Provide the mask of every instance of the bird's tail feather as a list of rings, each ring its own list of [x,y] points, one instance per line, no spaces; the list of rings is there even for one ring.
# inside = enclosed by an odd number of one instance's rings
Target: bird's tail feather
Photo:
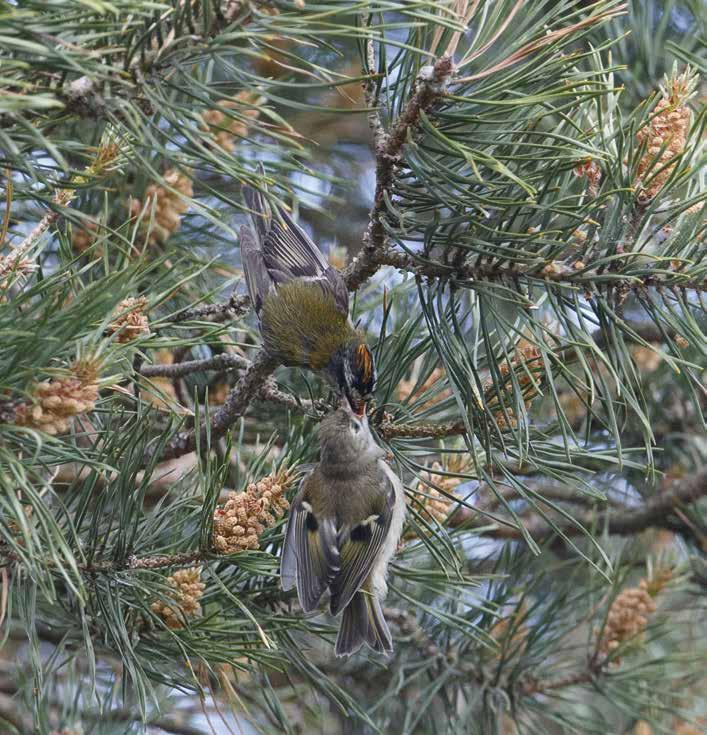
[[[335,650],[336,656],[347,656],[353,654],[365,643],[377,652],[392,652],[393,648],[391,636],[378,599],[375,595],[360,589],[353,597],[343,612]]]

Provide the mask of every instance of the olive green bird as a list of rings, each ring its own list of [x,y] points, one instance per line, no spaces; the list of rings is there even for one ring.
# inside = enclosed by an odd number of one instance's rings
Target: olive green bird
[[[252,228],[244,224],[240,231],[242,262],[249,294],[259,320],[265,351],[284,366],[308,368],[319,372],[344,396],[359,415],[365,412],[365,402],[374,390],[376,379],[374,360],[361,332],[354,327],[348,315],[348,291],[340,272],[330,265],[304,230],[280,207],[272,209],[260,191],[244,186],[244,198],[251,212]]]
[[[387,592],[386,571],[400,539],[406,508],[402,483],[384,459],[385,453],[375,442],[368,426],[367,417],[354,414],[347,401],[343,400],[340,408],[323,419],[319,427],[320,461],[302,481],[299,492],[292,502],[281,560],[281,584],[286,591],[296,587],[302,609],[307,613],[316,609],[325,591],[330,593],[329,607],[332,614],[342,613],[335,651],[337,656],[347,656],[358,650],[364,643],[377,652],[391,652],[393,648],[390,633],[380,605]]]

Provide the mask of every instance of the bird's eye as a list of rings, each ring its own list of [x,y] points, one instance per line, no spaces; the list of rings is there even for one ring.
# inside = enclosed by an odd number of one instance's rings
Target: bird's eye
[[[350,421],[350,428],[353,433],[358,433],[360,429],[360,425],[356,422],[352,421],[351,423]]]

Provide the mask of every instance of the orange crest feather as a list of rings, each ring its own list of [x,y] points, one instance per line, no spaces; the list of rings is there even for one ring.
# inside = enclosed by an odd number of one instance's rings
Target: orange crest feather
[[[361,344],[356,348],[355,355],[356,368],[360,371],[363,382],[368,382],[371,380],[373,372],[373,367],[372,358],[368,348],[365,344]]]

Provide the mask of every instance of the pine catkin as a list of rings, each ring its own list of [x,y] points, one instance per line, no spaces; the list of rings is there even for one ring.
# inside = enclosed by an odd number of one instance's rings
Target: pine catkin
[[[511,372],[515,373],[517,382],[522,392],[525,408],[529,408],[533,400],[538,394],[537,383],[540,377],[537,373],[541,373],[544,368],[539,347],[523,340],[517,347],[514,357],[509,361],[505,360],[500,364],[499,369],[502,383],[506,384]],[[484,383],[484,394],[490,397],[489,403],[493,411],[494,418],[501,431],[506,431],[517,427],[518,421],[513,408],[507,406],[505,411],[500,408],[493,410],[495,400],[493,379]]]
[[[440,524],[446,519],[452,501],[436,488],[426,484],[421,481],[418,485],[417,490],[419,494],[415,499],[415,504],[421,504],[420,511],[423,517],[434,520]],[[445,471],[442,465],[438,462],[434,462],[428,472],[430,481],[448,493],[452,494],[460,479],[439,474]],[[409,498],[407,502],[412,502]]]
[[[171,411],[178,405],[178,401],[174,385],[171,379],[165,376],[157,376],[149,379],[149,385],[142,386],[140,389],[140,395],[141,399],[150,403],[159,410],[164,410]],[[160,349],[155,351],[154,356],[154,363],[161,365],[170,365],[174,363],[174,355],[168,349]]]
[[[644,720],[639,720],[633,728],[632,735],[653,735],[653,731],[649,723]]]
[[[676,69],[661,88],[662,96],[652,113],[649,122],[636,132],[637,143],[645,146],[645,151],[638,165],[636,183],[639,199],[647,201],[655,197],[670,177],[679,157],[686,148],[691,121],[691,111],[687,103],[693,93],[697,83],[697,77],[688,66],[682,74],[678,75]]]
[[[595,159],[587,158],[576,165],[573,171],[576,176],[587,180],[587,191],[590,197],[595,199],[598,194],[602,175],[601,168]]]
[[[671,578],[672,574],[669,569],[659,570],[651,579],[642,579],[637,586],[624,589],[615,599],[609,609],[606,624],[599,642],[599,651],[605,655],[609,655],[623,644],[629,641],[640,642],[641,638],[647,627],[650,616],[656,611],[655,598]],[[619,663],[620,659],[614,657],[614,663]]]
[[[501,646],[501,650],[497,651],[495,658],[505,655],[521,656],[527,649],[529,628],[522,622],[525,618],[527,613],[526,605],[522,603],[519,607],[515,608],[506,616],[496,621],[489,630],[490,636]]]
[[[151,610],[162,618],[166,625],[173,629],[178,629],[183,627],[186,618],[197,617],[203,613],[200,602],[206,585],[201,580],[202,567],[194,567],[179,570],[167,577],[167,582],[171,589],[168,594],[170,601],[157,601],[151,604]]]
[[[87,222],[86,223],[72,230],[71,241],[72,248],[78,253],[82,253],[89,249],[94,243],[96,238],[97,226],[95,223]]]
[[[440,368],[436,367],[431,372],[424,382],[416,388],[417,379],[413,377],[406,379],[400,381],[396,389],[396,396],[399,401],[413,401],[421,397],[429,390],[433,388],[441,381],[445,381],[445,372]],[[444,389],[431,396],[421,405],[420,410],[424,410],[432,407],[449,397],[452,392],[448,389]]]
[[[219,100],[217,104],[222,108],[234,110],[245,119],[236,119],[229,117],[220,109],[214,109],[208,110],[202,114],[202,130],[210,133],[216,145],[227,152],[231,153],[235,150],[236,138],[242,138],[246,136],[252,124],[260,116],[261,108],[265,101],[264,97],[257,92],[249,90],[243,90],[236,95],[234,100]]]
[[[232,554],[251,549],[260,548],[259,536],[268,528],[273,526],[289,506],[285,493],[291,476],[285,472],[278,472],[249,485],[245,491],[237,493],[233,492],[229,493],[226,503],[215,510],[212,537],[213,548],[220,554]]]
[[[182,216],[186,213],[190,205],[188,200],[193,197],[193,191],[192,180],[177,169],[169,169],[164,175],[165,186],[157,184],[150,184],[145,191],[144,204],[139,199],[131,199],[129,203],[130,214],[134,217],[142,216],[142,226],[144,230],[150,229],[147,237],[150,245],[164,244],[170,236],[180,228]]]
[[[55,435],[68,432],[71,419],[79,415],[93,411],[98,395],[98,364],[91,360],[82,360],[75,363],[70,369],[69,375],[36,383],[31,390],[29,401],[20,404],[16,411],[16,423],[21,426],[41,430],[50,435]]]
[[[427,471],[429,482],[433,482],[437,487],[433,487],[422,480],[418,482],[416,495],[406,498],[408,504],[413,506],[424,519],[436,521],[439,525],[443,523],[449,515],[452,506],[457,504],[451,498],[444,494],[454,495],[455,490],[460,483],[464,482],[463,478],[441,473],[451,473],[462,474],[468,467],[468,459],[466,455],[459,453],[448,457],[444,465],[435,461]],[[417,535],[412,529],[406,534],[405,539],[412,539]]]
[[[132,341],[141,336],[150,336],[149,320],[145,312],[148,302],[147,297],[141,296],[134,298],[127,298],[120,302],[114,312],[114,320],[109,326],[107,332],[111,335],[115,334],[118,342],[122,344]]]
[[[682,721],[677,723],[675,730],[675,735],[704,735],[705,731],[703,728],[685,721]],[[700,719],[699,724],[703,726],[705,725],[705,719]]]

